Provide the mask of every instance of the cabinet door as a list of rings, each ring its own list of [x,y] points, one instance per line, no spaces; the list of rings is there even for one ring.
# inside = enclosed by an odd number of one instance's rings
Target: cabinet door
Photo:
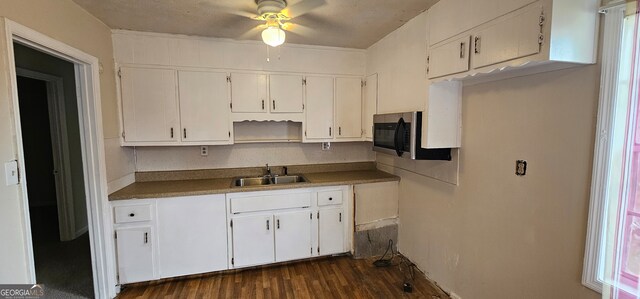
[[[362,105],[362,80],[359,78],[336,78],[336,126],[338,130],[336,137],[339,138],[360,138],[362,135],[361,125]]]
[[[126,142],[170,142],[178,140],[178,104],[176,90],[176,71],[167,69],[137,68],[121,67],[121,91],[123,123]]]
[[[274,233],[273,235],[274,225],[272,215],[260,215],[254,216],[239,217],[232,219],[232,234],[233,256],[234,262],[233,267],[237,268],[240,267],[271,263],[275,261],[274,250]]]
[[[182,131],[181,132],[181,141],[186,142],[224,141],[229,140],[229,108],[228,85],[226,73],[186,71],[179,71],[178,75],[179,81],[180,111]]]
[[[318,237],[319,237],[318,243],[319,247],[318,249],[319,255],[326,255],[340,253],[344,252],[344,236],[345,230],[343,210],[340,208],[334,208],[330,209],[324,209],[319,211],[318,223],[319,223],[318,229],[319,229]]]
[[[307,139],[329,139],[333,137],[333,123],[334,119],[333,115],[334,111],[334,79],[331,77],[306,77],[306,84],[305,91],[306,95],[305,128],[305,135]]]
[[[231,73],[231,84],[232,112],[247,113],[258,113],[267,111],[267,75],[246,73]]]
[[[535,6],[514,14],[509,18],[483,30],[476,33],[473,40],[473,53],[471,63],[473,68],[478,68],[539,53],[540,49],[539,38],[541,32],[540,21],[542,10],[542,6]]]
[[[311,238],[311,212],[307,211],[300,211],[296,212],[275,214],[275,252],[276,262],[286,261],[306,258],[310,257],[312,253]]]
[[[119,280],[120,284],[152,280],[154,278],[154,261],[152,244],[151,227],[146,225],[146,227],[124,228],[116,229],[116,242]]]
[[[428,28],[429,34],[429,44],[433,45],[443,41],[467,30],[473,27],[474,12],[471,9],[470,1],[460,0],[444,0],[437,3],[430,8],[428,14],[429,24]],[[483,3],[486,1],[473,1]]]
[[[303,77],[298,75],[269,75],[269,87],[271,111],[273,113],[299,113],[303,111]]]
[[[377,110],[378,88],[378,77],[376,73],[367,77],[365,83],[364,98],[363,105],[363,109],[362,128],[365,138],[370,141],[373,139],[373,117]]]
[[[157,201],[157,214],[159,273],[162,278],[209,272],[227,269],[227,228],[225,195],[209,195],[203,196],[168,198]]]
[[[429,78],[435,78],[458,73],[464,72],[469,70],[469,60],[470,36],[466,36],[464,37],[447,43],[431,49],[429,56]]]

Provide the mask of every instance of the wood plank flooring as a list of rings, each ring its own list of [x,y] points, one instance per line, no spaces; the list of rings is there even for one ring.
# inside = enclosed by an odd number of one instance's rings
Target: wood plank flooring
[[[394,259],[394,266],[379,268],[372,265],[373,259],[355,260],[350,255],[309,260],[278,265],[208,274],[186,278],[171,279],[158,282],[141,283],[125,286],[117,298],[123,299],[134,298],[405,298],[450,299],[447,295],[425,278],[423,274],[416,271],[413,283],[413,293],[404,293],[402,287],[407,271],[404,267],[402,272],[397,264],[400,258]]]

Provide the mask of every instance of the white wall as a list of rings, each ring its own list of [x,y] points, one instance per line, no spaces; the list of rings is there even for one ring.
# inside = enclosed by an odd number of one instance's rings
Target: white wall
[[[108,27],[82,9],[70,0],[2,0],[0,4],[0,16],[8,18],[83,51],[98,58],[104,67],[100,79],[105,142],[118,136],[117,121],[117,104],[115,94],[115,74],[113,64],[113,54],[110,31]],[[23,219],[22,201],[19,186],[6,186],[0,183],[0,247],[0,283],[24,283],[28,282],[27,271],[27,259],[24,232],[27,219]],[[6,42],[3,37],[0,41],[0,100],[0,161],[4,162],[17,159],[17,149],[11,103],[9,68],[9,62]],[[122,160],[115,159],[107,162],[108,180],[113,180],[133,172],[133,164],[119,164]],[[106,148],[107,154],[113,157],[131,156],[133,151],[116,147]],[[4,19],[0,23],[0,32],[5,32]],[[4,181],[4,172],[0,173],[0,182]]]
[[[209,156],[204,157],[200,156],[199,147],[181,147],[177,148],[159,147],[138,147],[136,151],[137,171],[152,171],[185,170],[243,167],[261,167],[266,164],[275,165],[291,165],[337,163],[375,161],[375,155],[371,149],[371,143],[357,142],[353,143],[332,143],[330,151],[323,151],[320,144],[280,143],[248,144],[240,144],[225,146],[209,146]]]
[[[396,159],[386,155],[377,155],[378,168],[401,176],[399,190],[399,250],[440,285],[464,298],[600,298],[598,294],[581,285],[582,264],[585,240],[600,68],[596,65],[464,87],[462,146],[458,157],[451,162],[410,161]],[[379,73],[379,112],[421,109],[425,99],[427,82],[424,78],[424,58],[426,54],[426,19],[423,13],[367,50],[367,74]],[[529,160],[528,176],[518,178],[514,173],[516,159]]]

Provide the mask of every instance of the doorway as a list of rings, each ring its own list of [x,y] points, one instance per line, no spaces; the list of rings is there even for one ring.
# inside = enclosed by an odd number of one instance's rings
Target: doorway
[[[58,297],[90,298],[94,296],[92,273],[91,251],[88,233],[88,229],[80,130],[78,115],[74,65],[70,62],[59,59],[23,45],[14,43],[14,52],[17,74],[18,102],[20,109],[20,121],[28,199],[36,282],[45,285],[47,296]]]

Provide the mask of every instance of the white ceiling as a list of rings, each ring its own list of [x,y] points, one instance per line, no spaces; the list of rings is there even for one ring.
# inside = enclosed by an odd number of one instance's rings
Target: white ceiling
[[[250,13],[256,14],[256,0],[73,0],[113,29],[120,29],[238,39],[260,40],[260,30],[253,28],[263,23],[239,15]],[[423,11],[435,4],[438,0],[326,0],[326,4],[292,20],[296,26],[287,35],[287,43],[318,45],[366,49],[367,48]],[[294,5],[301,0],[289,0],[289,5]]]

